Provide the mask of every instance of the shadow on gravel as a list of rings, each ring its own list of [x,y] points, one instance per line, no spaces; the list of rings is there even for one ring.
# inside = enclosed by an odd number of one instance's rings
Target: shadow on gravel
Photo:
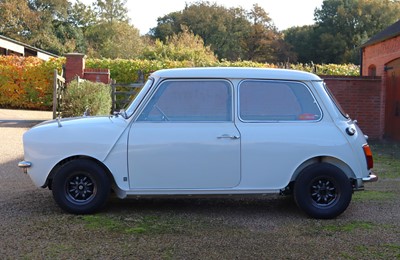
[[[29,128],[34,126],[44,121],[42,120],[0,120],[0,127],[9,128]]]
[[[142,212],[148,214],[168,214],[172,213],[179,214],[191,214],[204,215],[212,217],[243,216],[250,216],[254,218],[258,216],[276,218],[288,217],[288,218],[304,216],[294,202],[292,197],[286,196],[269,195],[261,197],[245,197],[223,198],[146,198],[132,199],[130,198],[122,200],[115,198],[111,198],[108,202],[104,210],[106,213],[126,214]]]

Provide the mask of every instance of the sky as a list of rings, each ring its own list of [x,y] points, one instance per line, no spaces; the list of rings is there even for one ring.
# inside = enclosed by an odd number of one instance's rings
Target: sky
[[[262,7],[269,15],[272,20],[279,30],[283,30],[293,26],[309,25],[314,23],[314,10],[321,7],[323,0],[209,0],[210,3],[215,3],[227,7],[227,8],[240,6],[249,11],[255,3]],[[140,34],[144,35],[149,32],[150,29],[157,26],[157,18],[175,11],[180,11],[184,9],[186,3],[190,4],[196,2],[196,0],[127,0],[127,6],[129,13],[129,17],[133,25],[140,30]],[[80,0],[86,4],[93,2],[93,0]]]

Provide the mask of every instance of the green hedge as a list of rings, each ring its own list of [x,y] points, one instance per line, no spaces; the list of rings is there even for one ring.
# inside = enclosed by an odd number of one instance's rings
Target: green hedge
[[[220,61],[209,63],[203,62],[199,64],[196,64],[190,61],[165,61],[143,60],[129,60],[117,59],[113,60],[107,59],[88,59],[86,62],[86,68],[110,68],[111,78],[118,83],[130,83],[138,81],[138,72],[141,71],[147,77],[151,72],[162,69],[186,67],[249,67],[272,68],[287,68],[311,72],[322,75],[359,76],[359,66],[352,64],[345,64],[341,65],[333,64],[266,64],[249,61],[240,61],[234,62],[224,61]]]

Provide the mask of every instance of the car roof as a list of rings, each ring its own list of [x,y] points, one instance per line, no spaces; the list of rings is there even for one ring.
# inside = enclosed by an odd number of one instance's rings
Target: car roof
[[[151,74],[153,77],[168,78],[225,78],[234,79],[232,78],[243,79],[245,78],[250,79],[270,79],[310,81],[321,81],[322,79],[316,75],[311,73],[301,71],[284,69],[257,68],[239,67],[202,67],[200,68],[184,68],[166,69],[157,71]]]

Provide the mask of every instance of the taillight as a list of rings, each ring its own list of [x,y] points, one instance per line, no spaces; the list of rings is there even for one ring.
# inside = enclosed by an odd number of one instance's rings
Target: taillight
[[[372,152],[369,145],[367,144],[363,146],[364,153],[366,158],[368,170],[369,169],[373,168],[373,159]]]

